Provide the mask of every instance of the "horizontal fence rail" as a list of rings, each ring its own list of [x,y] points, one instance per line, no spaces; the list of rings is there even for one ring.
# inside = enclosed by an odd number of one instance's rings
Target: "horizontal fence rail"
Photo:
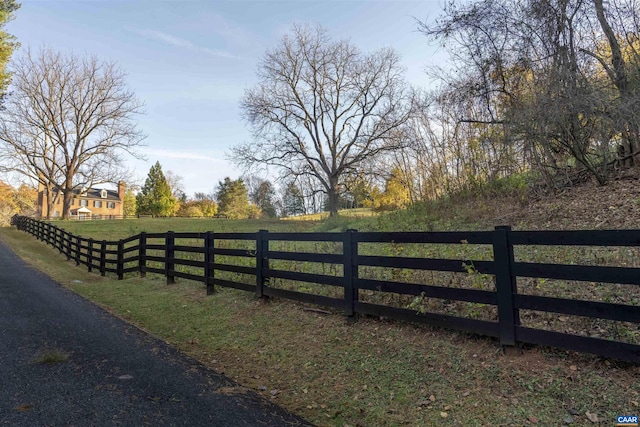
[[[627,286],[640,286],[640,268],[522,262],[515,262],[514,246],[599,246],[640,247],[640,230],[572,231],[513,231],[508,227],[496,227],[494,231],[471,232],[359,232],[352,230],[340,233],[270,233],[265,230],[254,233],[174,233],[142,233],[117,241],[97,240],[74,235],[51,223],[27,217],[15,217],[12,224],[55,248],[70,260],[102,275],[115,274],[120,280],[127,274],[136,273],[143,277],[148,273],[164,275],[168,285],[181,278],[202,282],[211,295],[217,285],[253,292],[260,298],[275,297],[341,309],[346,315],[363,314],[428,324],[498,338],[502,346],[512,346],[524,343],[551,346],[640,363],[640,345],[614,340],[522,326],[520,318],[523,310],[529,310],[621,322],[640,323],[640,308],[636,299],[632,304],[530,295],[517,292],[517,277],[594,282]],[[376,292],[419,298],[433,298],[492,307],[497,313],[493,321],[393,306],[362,300],[363,292]],[[362,268],[378,268],[387,271],[444,272],[492,276],[494,285],[492,290],[459,288],[363,277]],[[391,245],[408,244],[484,245],[491,250],[491,260],[478,260],[379,255],[364,251],[365,247],[381,244]],[[285,281],[332,290],[324,296],[308,291],[284,289],[276,284]],[[329,271],[315,272],[301,271],[299,267],[307,264],[329,266]],[[289,251],[282,248],[283,243],[298,243],[304,249]],[[320,245],[321,252],[308,251],[309,245]]]

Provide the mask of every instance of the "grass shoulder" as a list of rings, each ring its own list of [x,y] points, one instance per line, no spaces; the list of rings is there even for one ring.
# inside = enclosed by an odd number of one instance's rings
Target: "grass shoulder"
[[[277,300],[264,304],[249,293],[223,288],[212,296],[206,297],[202,284],[181,280],[169,287],[161,277],[133,278],[122,281],[89,273],[69,262],[56,251],[26,234],[10,228],[0,229],[0,238],[28,262],[60,283],[135,325],[166,341],[210,367],[253,389],[316,424],[329,426],[360,425],[390,426],[395,425],[525,425],[535,419],[539,425],[557,425],[570,416],[576,425],[591,424],[586,417],[586,411],[607,422],[617,414],[637,411],[640,389],[640,371],[638,367],[604,361],[594,357],[539,348],[527,349],[522,356],[512,357],[503,355],[497,343],[488,339],[426,327],[366,318],[350,324],[339,314],[325,314],[307,310],[304,305]]]

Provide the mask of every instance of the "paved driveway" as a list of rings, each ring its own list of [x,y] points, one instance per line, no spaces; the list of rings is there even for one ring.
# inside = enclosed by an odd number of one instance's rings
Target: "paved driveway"
[[[131,326],[61,286],[23,262],[4,244],[0,241],[0,425],[21,426],[137,426],[152,425],[217,426],[306,426],[310,424],[198,363],[158,340]],[[47,349],[58,349],[69,355],[66,361],[59,363],[38,363],[34,361]]]

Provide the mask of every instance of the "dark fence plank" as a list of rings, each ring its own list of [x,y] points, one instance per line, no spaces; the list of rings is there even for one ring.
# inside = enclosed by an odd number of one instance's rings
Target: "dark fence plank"
[[[121,240],[123,244],[129,243],[136,240],[139,240],[139,234],[137,235],[131,236]]]
[[[342,308],[345,300],[318,295],[299,292],[275,288],[269,287],[265,287],[264,294],[270,297],[274,297],[292,300],[318,305],[330,307]]]
[[[429,325],[468,332],[495,337],[499,337],[499,330],[498,323],[474,319],[465,318],[435,313],[419,313],[414,310],[411,310],[380,305],[360,302],[355,303],[356,312],[369,315],[387,317],[405,321],[429,324]]]
[[[514,274],[518,276],[527,277],[582,281],[640,285],[640,268],[616,267],[596,266],[574,265],[552,264],[544,264],[517,262],[514,265]]]
[[[258,233],[214,233],[214,239],[219,240],[255,240]]]
[[[195,274],[179,271],[172,271],[172,276],[183,278],[200,282],[202,282],[203,278],[203,277],[204,276]]]
[[[373,242],[384,243],[430,243],[463,244],[492,244],[492,232],[487,231],[483,232],[463,232],[364,232],[358,233],[355,237],[356,241],[361,243],[366,242],[375,243]]]
[[[269,240],[276,241],[285,241],[308,242],[341,242],[343,238],[342,233],[332,233],[324,232],[314,233],[310,232],[306,233],[298,233],[278,232],[276,233],[269,233]]]
[[[636,345],[627,343],[562,333],[529,328],[518,326],[516,330],[517,341],[532,344],[543,345],[595,354],[616,359],[629,361],[636,363],[640,363],[640,345]]]
[[[201,268],[204,268],[204,261],[197,260],[193,260],[178,258],[175,257],[167,261],[173,264],[179,265],[183,265]]]
[[[263,273],[264,277],[274,278],[278,278],[296,281],[315,283],[334,286],[342,287],[344,279],[340,276],[332,276],[308,273],[294,272],[282,270],[264,269]]]
[[[237,282],[216,278],[212,278],[211,281],[213,285],[237,289],[252,292],[256,292],[256,285]]]
[[[542,245],[593,246],[640,246],[640,230],[573,230],[571,231],[513,231],[511,237],[513,245]]]
[[[597,302],[593,301],[578,300],[518,294],[514,298],[514,302],[518,308],[557,313],[621,321],[640,323],[640,306]]]
[[[147,265],[146,270],[146,272],[154,273],[162,275],[165,275],[166,270],[164,269],[152,267],[148,267]]]
[[[343,264],[343,255],[341,254],[306,253],[300,252],[272,251],[268,251],[266,256],[270,259],[275,260],[284,260],[308,262],[328,263],[335,264]]]
[[[200,253],[204,253],[204,248],[198,247],[179,245],[175,245],[174,247],[174,251],[179,252]]]
[[[447,271],[454,272],[467,273],[467,269],[464,265],[472,265],[477,272],[483,274],[494,274],[494,261],[459,260],[428,258],[400,257],[378,256],[368,256],[358,255],[356,259],[357,264],[361,266],[370,266],[394,268],[402,268],[422,270]]]
[[[126,264],[132,262],[136,262],[139,260],[139,256],[138,255],[134,255],[136,256],[133,256],[125,258],[122,259],[123,264]]]
[[[203,239],[206,233],[198,232],[176,232],[178,233],[174,233],[174,238],[177,239]]]
[[[211,268],[215,270],[233,272],[251,275],[256,275],[257,270],[256,267],[239,266],[237,265],[227,264],[211,263]]]
[[[255,257],[255,251],[251,250],[243,249],[232,249],[214,248],[212,252],[216,255],[234,256],[243,257]]]
[[[417,296],[422,295],[429,297],[443,299],[447,299],[492,305],[497,305],[497,297],[495,292],[482,290],[454,288],[439,286],[417,284],[397,282],[363,279],[355,279],[354,283],[359,289],[363,289]]]
[[[164,244],[147,244],[146,247],[147,250],[156,250],[165,251],[166,249],[166,245]]]

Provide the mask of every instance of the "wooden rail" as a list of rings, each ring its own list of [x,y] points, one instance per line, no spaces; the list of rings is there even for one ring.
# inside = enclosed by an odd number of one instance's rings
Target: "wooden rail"
[[[168,284],[174,283],[177,277],[204,282],[208,295],[214,292],[216,286],[229,287],[253,292],[260,298],[277,297],[342,309],[346,315],[363,314],[429,324],[498,338],[504,347],[527,343],[587,352],[622,360],[640,363],[640,345],[521,326],[520,310],[533,310],[625,322],[640,323],[640,306],[633,305],[519,294],[517,287],[517,277],[529,277],[622,284],[632,286],[640,286],[640,268],[518,262],[514,261],[514,246],[640,246],[640,230],[572,231],[513,231],[508,227],[496,227],[494,231],[471,232],[423,232],[375,233],[350,230],[343,233],[270,233],[265,230],[254,233],[144,233],[117,241],[99,241],[74,235],[51,223],[20,216],[13,221],[16,226],[57,249],[69,259],[101,274],[114,273],[120,280],[127,274],[136,273],[142,276],[151,273],[165,275]],[[495,278],[495,290],[468,289],[362,278],[360,274],[361,266],[467,273],[466,265],[472,265],[476,273],[491,275]],[[497,310],[497,321],[492,321],[435,313],[422,313],[414,310],[360,301],[361,290],[434,298],[495,306]],[[491,261],[368,255],[359,254],[360,244],[473,244],[491,246],[493,255]],[[342,298],[277,288],[269,284],[274,278],[343,288]],[[339,253],[319,253],[272,250],[270,246],[279,242],[322,242],[340,249]],[[301,272],[275,268],[275,263],[284,261],[302,263],[326,263],[340,266],[342,275]],[[252,277],[249,282],[221,277],[226,271]],[[247,261],[250,265],[241,265],[220,261],[229,257]],[[176,241],[187,239],[201,241],[198,245],[176,245]],[[244,248],[222,247],[224,242],[244,242]],[[202,255],[201,259],[180,258],[177,253]],[[185,271],[178,266],[189,266],[192,272]]]

